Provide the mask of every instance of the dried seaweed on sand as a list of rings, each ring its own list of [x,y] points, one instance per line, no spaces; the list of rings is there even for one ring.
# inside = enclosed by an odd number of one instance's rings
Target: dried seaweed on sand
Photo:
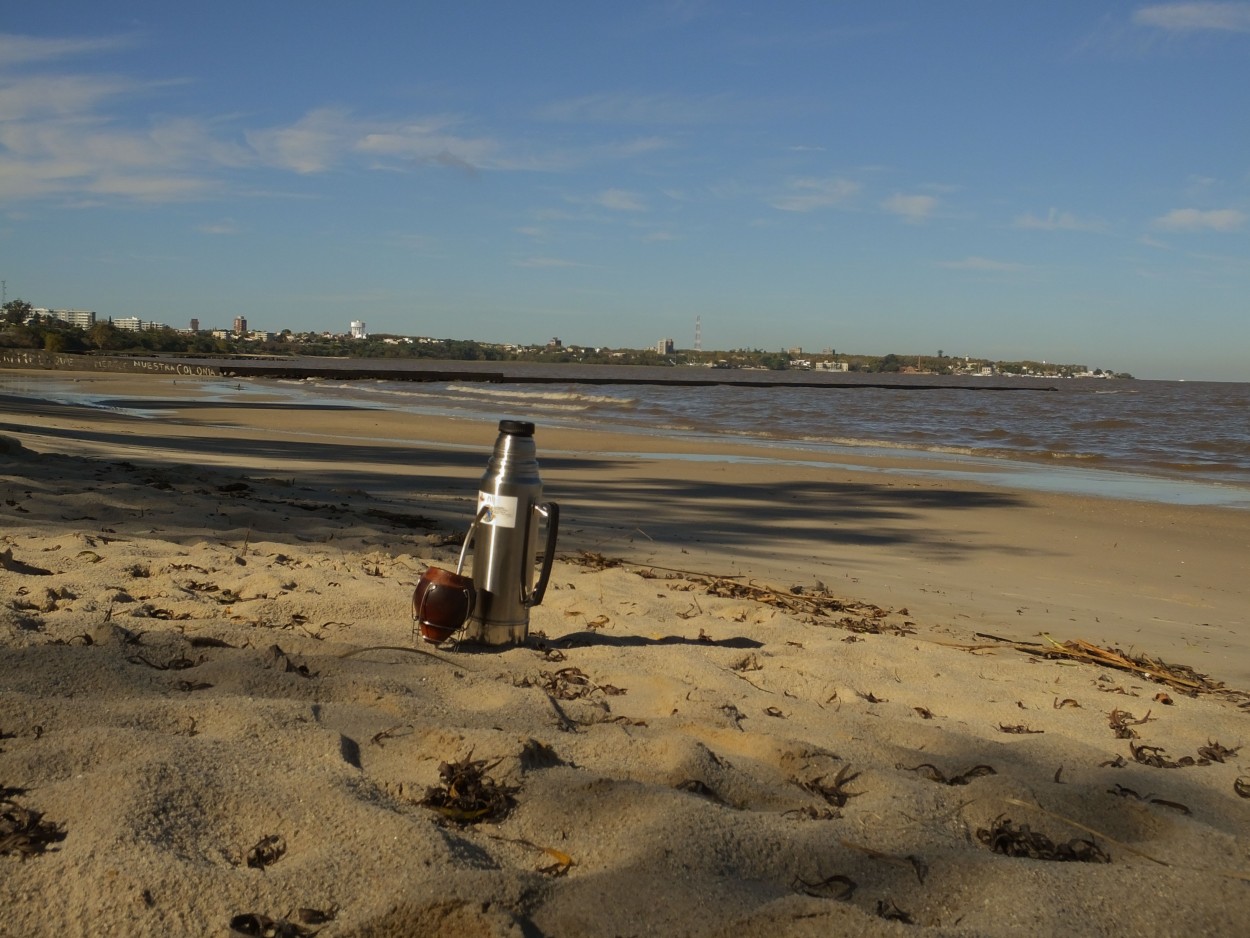
[[[1043,833],[1034,831],[1025,823],[1016,828],[1008,817],[998,816],[989,827],[976,830],[976,838],[993,851],[1007,856],[1056,861],[1109,863],[1112,859],[1096,842],[1076,837],[1068,842],[1056,843]]]
[[[44,853],[51,845],[64,840],[67,835],[61,825],[44,820],[41,812],[24,807],[6,797],[0,803],[0,855],[15,854],[24,859]],[[1,790],[21,794],[21,789],[6,788]]]
[[[931,763],[923,763],[914,767],[910,767],[899,764],[895,767],[901,770],[914,772],[932,781],[952,786],[968,785],[974,778],[997,774],[994,768],[986,764],[978,764],[961,773],[948,776]]]
[[[862,793],[847,791],[845,786],[859,777],[860,773],[852,771],[850,765],[845,765],[839,771],[831,783],[824,780],[828,777],[824,775],[806,781],[794,780],[795,784],[803,790],[821,797],[831,806],[835,808],[843,808],[851,798]]]
[[[973,652],[993,648],[1009,648],[1043,658],[1072,660],[1132,673],[1146,679],[1167,685],[1178,691],[1192,695],[1207,693],[1250,702],[1250,692],[1234,690],[1187,665],[1170,664],[1146,655],[1132,655],[1120,649],[1102,647],[1081,639],[1059,642],[1044,634],[1045,643],[1015,642],[979,633],[980,637],[995,638],[996,644],[960,645],[964,650]]]
[[[812,587],[796,586],[782,588],[752,580],[744,581],[741,577],[718,575],[652,565],[635,564],[618,558],[610,558],[598,553],[584,551],[567,559],[572,563],[595,570],[626,566],[635,568],[638,575],[650,579],[663,579],[685,583],[685,589],[697,588],[714,597],[748,600],[771,606],[812,623],[829,625],[863,633],[908,635],[915,632],[912,622],[894,623],[885,621],[896,612],[871,603],[837,597],[821,584]],[[899,609],[897,615],[908,616],[907,609]]]
[[[264,870],[277,862],[285,855],[287,848],[285,840],[281,835],[273,834],[264,837],[248,850],[246,857],[246,867]]]
[[[515,795],[517,788],[497,782],[486,773],[498,765],[498,761],[488,764],[486,760],[472,760],[472,752],[457,762],[440,764],[439,771],[441,785],[429,788],[419,804],[433,809],[447,819],[461,823],[474,823],[503,819],[516,804]]]

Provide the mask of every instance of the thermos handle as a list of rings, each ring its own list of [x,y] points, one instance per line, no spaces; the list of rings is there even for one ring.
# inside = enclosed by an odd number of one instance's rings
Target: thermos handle
[[[526,607],[539,605],[543,598],[551,573],[554,558],[559,519],[559,505],[554,502],[549,502],[542,505],[535,505],[535,511],[546,516],[547,520],[547,529],[543,560],[538,580],[531,595],[524,603]]]

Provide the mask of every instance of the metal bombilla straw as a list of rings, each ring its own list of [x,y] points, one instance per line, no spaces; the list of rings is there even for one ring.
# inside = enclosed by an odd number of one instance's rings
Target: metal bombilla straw
[[[463,541],[455,573],[462,575],[463,566],[465,561],[468,548],[472,541],[478,527],[480,523],[491,510],[491,505],[483,505],[477,513]]]

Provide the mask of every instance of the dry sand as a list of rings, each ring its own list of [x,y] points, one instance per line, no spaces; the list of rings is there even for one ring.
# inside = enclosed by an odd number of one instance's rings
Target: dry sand
[[[412,643],[410,592],[426,565],[453,565],[494,434],[494,422],[410,419],[376,411],[294,409],[253,390],[233,407],[199,406],[194,383],[78,375],[105,397],[160,390],[175,404],[146,419],[38,401],[39,376],[0,372],[0,789],[0,935],[227,935],[235,917],[254,913],[252,933],[347,935],[771,935],[1240,934],[1250,925],[1250,697],[1250,642],[1246,634],[1250,512],[1045,495],[902,474],[906,459],[834,469],[803,453],[761,462],[757,448],[538,429],[544,484],[564,517],[553,585],[531,619],[532,646],[479,652]],[[1197,669],[1203,689],[1156,682],[1141,672],[1038,656],[1000,639],[1046,644],[1077,639]],[[422,804],[445,763],[479,763],[511,810],[476,820]],[[1026,858],[1002,854],[1022,828],[1045,836]],[[1056,854],[1111,862],[1055,862]]]

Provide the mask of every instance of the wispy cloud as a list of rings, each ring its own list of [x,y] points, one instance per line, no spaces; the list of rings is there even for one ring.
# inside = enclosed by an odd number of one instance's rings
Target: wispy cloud
[[[223,219],[218,221],[205,223],[197,226],[197,230],[205,234],[225,236],[240,234],[241,229],[237,223],[232,219]]]
[[[782,211],[804,213],[845,204],[860,192],[862,186],[855,181],[840,177],[828,178],[804,178],[792,180],[787,184],[787,193],[769,203],[775,208]]]
[[[447,149],[443,149],[426,161],[445,168],[457,169],[469,175],[477,175],[477,167],[464,158]]]
[[[1107,15],[1100,18],[1093,30],[1078,46],[1080,50],[1136,58],[1150,55],[1161,42],[1178,42],[1200,38],[1222,36],[1237,39],[1240,35],[1250,33],[1250,2],[1198,2],[1156,3],[1141,6],[1126,16]]]
[[[190,176],[126,172],[117,174],[106,173],[97,175],[84,189],[93,195],[120,198],[137,201],[155,203],[196,200],[205,197],[214,186],[210,181]]]
[[[1236,32],[1250,32],[1250,4],[1235,2],[1188,2],[1146,6],[1134,11],[1132,19],[1135,24],[1180,33],[1207,31]]]
[[[481,168],[495,168],[501,165],[496,142],[488,138],[466,136],[454,132],[455,118],[436,117],[419,120],[393,120],[362,118],[345,108],[318,108],[310,111],[294,123],[246,132],[245,139],[262,163],[271,167],[306,174],[325,172],[358,157],[372,158],[377,169],[397,165],[428,164],[474,172]]]
[[[970,256],[961,260],[936,262],[936,266],[945,269],[996,272],[1014,272],[1028,269],[1026,265],[1014,262],[1000,261],[978,256]]]
[[[92,90],[56,95],[56,113],[29,114],[41,109],[25,91],[10,84],[4,89],[20,100],[11,108],[0,107],[0,197],[16,200],[60,196],[82,205],[81,196],[106,196],[154,202],[200,198],[217,188],[216,180],[202,171],[209,165],[232,166],[246,159],[228,142],[214,140],[204,126],[184,120],[166,120],[138,128],[121,128],[94,110],[99,94]]]
[[[125,50],[139,43],[139,36],[88,38],[38,38],[0,33],[0,199],[29,201],[56,197],[65,205],[84,207],[121,199],[155,202],[212,198],[245,189],[273,188],[256,178],[260,173],[314,176],[348,168],[402,173],[428,169],[449,169],[471,176],[483,172],[553,172],[586,165],[637,158],[676,146],[670,138],[646,133],[574,147],[518,146],[479,130],[465,117],[449,114],[384,116],[362,113],[349,107],[311,107],[292,120],[264,126],[241,116],[151,116],[173,113],[179,104],[168,96],[183,80],[140,80],[117,74],[87,74],[61,62]],[[579,120],[685,123],[738,113],[740,102],[731,96],[608,96],[588,96],[551,107],[551,116]],[[645,211],[644,199],[623,190],[607,190],[595,204],[614,211]],[[148,98],[157,98],[160,108],[151,107]]]
[[[1190,194],[1199,194],[1208,192],[1216,186],[1219,182],[1217,178],[1195,174],[1190,174],[1186,179],[1185,191]]]
[[[140,81],[119,75],[31,71],[29,64],[121,49],[132,43],[131,38],[43,39],[0,34],[0,198],[11,200],[62,199],[64,204],[85,207],[113,199],[167,202],[209,198],[239,189],[241,171],[265,171],[311,175],[350,165],[370,170],[410,171],[424,167],[448,168],[471,174],[481,170],[542,170],[568,165],[569,156],[513,155],[494,137],[465,131],[465,121],[452,116],[400,117],[364,117],[347,108],[312,108],[291,123],[240,128],[238,117],[152,117],[146,100],[186,83],[180,80]],[[664,145],[656,138],[642,138],[624,147],[640,153]]]
[[[901,217],[910,224],[919,224],[926,220],[937,208],[939,201],[936,197],[927,195],[905,195],[900,193],[892,196],[884,201],[881,207],[887,212]]]
[[[600,193],[593,199],[594,203],[602,207],[617,211],[641,212],[646,210],[646,205],[637,194],[626,190],[611,188]]]
[[[1174,210],[1154,220],[1152,227],[1162,230],[1178,232],[1199,232],[1203,231],[1228,232],[1240,230],[1247,221],[1247,214],[1234,209],[1206,210],[1187,208]]]
[[[67,75],[0,75],[0,120],[8,122],[36,118],[51,118],[84,115],[111,99],[143,93],[154,86],[115,76]]]
[[[1105,223],[1096,220],[1082,219],[1069,212],[1056,210],[1052,206],[1044,217],[1026,213],[1016,217],[1012,224],[1014,228],[1051,231],[1074,231],[1097,232],[1105,230]]]
[[[332,109],[319,109],[306,115],[293,125],[247,132],[246,138],[249,145],[268,165],[291,170],[298,173],[313,173],[325,171],[338,163],[352,145],[351,135],[348,131],[349,121],[346,112]]]
[[[587,153],[597,159],[626,159],[672,148],[676,144],[668,138],[657,136],[648,136],[629,139],[622,141],[610,141],[596,145],[588,149]]]
[[[136,43],[135,36],[91,37],[78,38],[66,37],[58,38],[38,37],[0,33],[0,62],[8,66],[25,65],[88,54],[121,51],[133,47]]]

